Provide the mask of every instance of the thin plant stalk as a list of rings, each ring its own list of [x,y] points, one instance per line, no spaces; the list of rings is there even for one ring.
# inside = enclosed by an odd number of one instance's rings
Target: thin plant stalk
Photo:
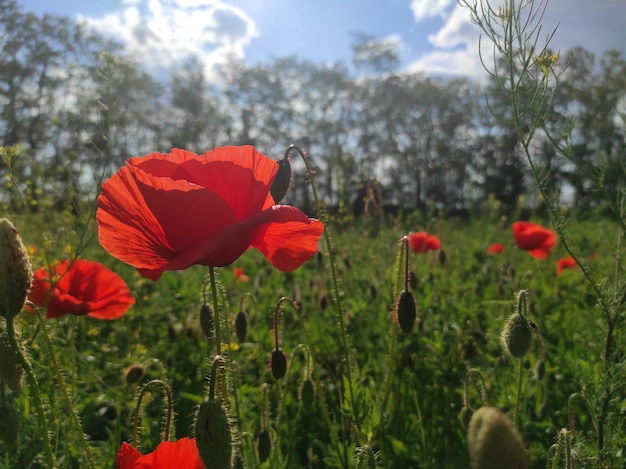
[[[48,468],[55,469],[56,467],[55,457],[52,450],[48,425],[46,418],[45,411],[37,381],[30,363],[23,354],[17,342],[13,318],[9,316],[6,320],[7,335],[11,346],[16,353],[27,379],[34,401],[37,412],[37,418]]]
[[[221,341],[221,325],[220,310],[218,298],[217,285],[214,266],[209,266],[209,281],[211,288],[211,293],[213,305],[215,334],[216,350],[216,356],[222,356]],[[222,402],[226,402],[227,396],[227,385],[225,377],[221,376],[220,378],[220,397]]]
[[[142,402],[145,395],[154,387],[159,388],[165,392],[167,405],[166,410],[166,417],[162,434],[162,441],[169,441],[170,432],[173,413],[173,397],[171,389],[165,382],[159,379],[155,379],[146,383],[140,390],[135,408],[132,427],[132,446],[137,448],[138,442],[138,433],[139,419]]]
[[[348,395],[348,399],[353,418],[358,414],[355,411],[355,400],[352,379],[352,371],[349,341],[347,336],[341,296],[339,291],[338,278],[331,240],[328,231],[328,224],[323,209],[321,200],[318,194],[311,167],[309,161],[300,148],[292,145],[287,150],[287,155],[293,150],[299,154],[305,165],[307,176],[309,179],[316,208],[317,214],[324,225],[323,236],[329,259],[328,263],[331,277],[334,303],[337,311],[337,316],[341,337],[341,341],[344,358],[344,372],[347,379]],[[358,429],[360,422],[353,422]]]
[[[35,312],[40,325],[43,337],[46,344],[55,375],[60,387],[62,395],[70,415],[70,419],[76,431],[80,436],[79,440],[83,449],[89,469],[94,469],[97,467],[91,450],[79,419],[77,411],[70,398],[64,378],[50,338],[46,328],[45,319],[39,308],[32,304],[30,305]]]

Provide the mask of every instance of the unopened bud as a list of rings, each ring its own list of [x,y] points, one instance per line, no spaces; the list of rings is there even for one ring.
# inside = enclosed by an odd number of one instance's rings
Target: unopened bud
[[[261,463],[265,462],[269,457],[271,452],[272,445],[271,436],[268,430],[264,428],[259,434],[257,444],[257,448],[259,459]]]
[[[125,380],[127,384],[131,385],[137,383],[145,374],[145,367],[140,364],[134,364],[129,367],[126,372],[125,376]]]
[[[313,406],[315,395],[315,388],[312,380],[307,376],[302,382],[299,391],[299,395],[300,399],[305,409],[310,410]]]
[[[199,454],[205,466],[214,469],[231,469],[232,447],[232,440],[230,422],[219,398],[215,398],[212,400],[204,401],[199,407],[196,418],[195,427],[196,444],[198,448]]]
[[[273,350],[271,355],[270,366],[272,374],[275,379],[280,379],[284,377],[286,373],[287,369],[287,359],[286,355],[282,349],[278,348]]]
[[[516,469],[527,469],[529,465],[528,457],[521,437],[519,432],[511,420],[497,408],[485,406],[480,408],[473,413],[469,425],[467,440],[472,468],[477,469],[491,469],[501,467]]]
[[[284,197],[288,191],[291,180],[291,166],[289,161],[286,157],[276,163],[278,163],[278,170],[274,182],[271,187],[270,192],[276,204],[278,204]]]
[[[417,315],[417,310],[413,295],[410,291],[402,290],[398,296],[394,308],[394,313],[396,321],[401,331],[405,333],[409,333],[413,331]]]
[[[246,342],[248,327],[248,319],[247,314],[243,311],[239,311],[235,319],[234,325],[236,334],[240,343]]]
[[[532,339],[532,329],[529,322],[523,314],[515,313],[507,319],[503,330],[501,334],[501,340],[503,345],[510,355],[516,358],[522,358],[527,354],[530,348]]]
[[[0,220],[0,315],[8,319],[16,316],[21,310],[27,297],[31,285],[32,275],[32,271],[30,261],[28,257],[27,251],[14,225],[8,219],[4,218]]]

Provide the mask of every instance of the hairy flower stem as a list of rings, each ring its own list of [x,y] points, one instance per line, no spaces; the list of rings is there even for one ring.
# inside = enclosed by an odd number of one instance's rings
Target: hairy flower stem
[[[517,425],[519,409],[520,398],[522,386],[522,378],[523,358],[517,359],[518,363],[517,376],[517,387],[515,396],[515,400],[513,418],[513,422]]]
[[[57,381],[62,393],[63,398],[70,414],[71,421],[75,428],[76,432],[80,434],[80,441],[89,469],[96,469],[96,464],[90,447],[79,419],[77,410],[73,404],[67,389],[63,375],[50,338],[47,331],[45,319],[39,308],[31,304],[31,306],[35,312],[40,325],[40,329],[42,332]]]
[[[46,418],[45,411],[37,381],[30,363],[23,354],[21,349],[18,344],[16,338],[16,334],[14,326],[13,317],[6,317],[6,326],[8,339],[10,345],[16,353],[21,365],[24,370],[34,401],[37,412],[37,417],[46,458],[48,469],[56,469],[56,464],[50,440],[50,435]]]
[[[211,293],[213,305],[215,334],[216,350],[216,356],[222,356],[220,326],[221,328],[220,311],[217,289],[217,284],[215,275],[214,266],[209,266],[209,278],[211,289]],[[221,377],[220,396],[219,396],[222,402],[226,402],[227,395],[226,382],[225,377]]]
[[[355,399],[352,381],[352,370],[350,352],[351,349],[348,341],[344,319],[344,310],[339,289],[337,272],[333,249],[328,231],[328,225],[322,203],[317,191],[316,185],[314,181],[313,174],[309,161],[300,148],[292,145],[286,150],[286,156],[293,150],[299,154],[305,165],[307,176],[309,180],[318,216],[324,225],[323,235],[329,259],[328,263],[331,276],[334,303],[336,307],[338,322],[340,327],[341,340],[344,357],[344,372],[347,379],[348,395],[352,417],[356,419]],[[353,422],[358,428],[360,422]]]
[[[387,367],[385,381],[383,388],[380,413],[382,416],[385,412],[392,385],[392,379],[395,373],[395,350],[397,345],[398,335],[398,329],[396,325],[392,324],[390,332],[390,337],[389,348],[387,356]],[[401,240],[401,247],[397,256],[396,255],[397,276],[394,294],[394,298],[398,295],[403,285],[404,289],[408,291],[409,285],[409,254],[408,237],[404,236]]]
[[[138,428],[142,402],[145,395],[154,387],[162,389],[165,393],[167,406],[163,431],[161,436],[163,441],[169,441],[169,438],[173,413],[173,396],[170,386],[162,380],[156,379],[146,383],[140,390],[134,412],[132,431],[132,446],[137,448],[138,442]]]

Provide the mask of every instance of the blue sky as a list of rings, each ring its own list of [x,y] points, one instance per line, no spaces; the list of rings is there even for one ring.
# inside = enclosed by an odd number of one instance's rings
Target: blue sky
[[[366,33],[397,44],[401,53],[403,69],[480,77],[483,73],[478,58],[478,28],[470,23],[467,9],[460,7],[455,0],[100,0],[96,1],[74,0],[19,0],[19,4],[26,11],[55,13],[86,22],[93,29],[122,41],[130,54],[148,65],[171,66],[190,53],[200,56],[209,77],[231,54],[250,64],[266,61],[270,56],[281,57],[293,55],[320,63],[351,60],[352,32]],[[560,24],[550,46],[565,51],[574,46],[581,46],[599,55],[609,48],[619,49],[626,57],[626,0],[549,0],[544,20],[544,34]],[[491,0],[495,5],[503,0]]]

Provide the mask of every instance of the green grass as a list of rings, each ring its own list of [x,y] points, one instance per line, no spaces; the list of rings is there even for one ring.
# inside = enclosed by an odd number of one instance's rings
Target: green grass
[[[514,246],[510,224],[514,218],[485,215],[466,221],[409,217],[405,220],[363,220],[341,229],[330,224],[351,361],[350,383],[344,371],[344,353],[328,268],[329,253],[314,258],[291,274],[277,272],[257,251],[248,251],[232,266],[218,269],[224,349],[228,358],[228,406],[244,467],[373,467],[368,460],[373,454],[377,468],[468,467],[465,427],[459,417],[464,404],[464,383],[469,369],[467,403],[473,410],[484,404],[495,405],[512,416],[515,399],[517,364],[502,349],[499,337],[506,317],[515,311],[515,295],[524,288],[530,293],[528,319],[538,326],[531,349],[522,362],[523,379],[518,424],[534,467],[552,467],[548,452],[562,427],[569,430],[581,468],[597,465],[599,456],[611,467],[621,467],[624,434],[619,393],[611,400],[604,452],[598,453],[592,412],[598,414],[606,377],[603,361],[606,327],[594,297],[576,268],[555,277],[555,260],[566,255],[559,244],[546,260],[539,261]],[[125,278],[138,302],[123,318],[109,322],[70,316],[48,321],[47,331],[99,468],[114,467],[114,456],[122,440],[130,441],[134,408],[139,386],[156,378],[169,384],[174,394],[175,438],[191,435],[195,408],[207,395],[207,376],[213,349],[200,328],[199,315],[208,270],[197,266],[182,272],[167,272],[156,284],[106,254],[94,239],[80,256],[102,262]],[[52,442],[59,468],[85,467],[79,433],[71,425],[42,333],[32,315],[23,311],[17,321],[22,343],[26,345],[45,401]],[[411,335],[398,332],[391,313],[397,287],[400,239],[411,230],[425,229],[442,239],[446,260],[441,264],[436,253],[410,255],[410,266],[418,280],[414,291],[420,324]],[[571,241],[598,277],[610,277],[615,269],[615,227],[601,219],[572,221]],[[16,394],[3,385],[3,397],[18,409],[21,423],[18,452],[10,455],[0,447],[0,467],[46,467],[29,386]],[[70,221],[62,217],[56,225],[40,216],[14,219],[27,245],[41,246],[33,261],[37,268],[47,258],[67,256],[65,245],[72,251],[81,236],[72,232]],[[152,450],[160,440],[165,395],[157,391],[144,398],[139,436],[142,453]],[[275,307],[282,296],[301,304],[299,312],[284,302],[280,319],[279,338],[289,364],[287,376],[278,381],[272,377],[267,361],[272,350]],[[310,409],[302,405],[297,394],[306,373],[308,360],[316,387],[315,401]],[[261,466],[256,455],[256,438],[265,423],[274,443],[268,462]],[[609,367],[614,371],[612,389],[623,389],[623,378],[615,378],[623,365],[623,339],[617,335]],[[250,322],[247,341],[239,345],[232,325],[242,301]],[[138,383],[130,385],[125,382],[125,371],[133,364],[142,364],[147,372]],[[486,255],[487,247],[496,240],[506,246],[501,255]],[[241,267],[250,278],[248,282],[236,281],[233,267]],[[52,237],[59,226],[68,227],[61,243]],[[545,376],[536,376],[537,361],[544,360]],[[479,375],[485,382],[483,403]]]

